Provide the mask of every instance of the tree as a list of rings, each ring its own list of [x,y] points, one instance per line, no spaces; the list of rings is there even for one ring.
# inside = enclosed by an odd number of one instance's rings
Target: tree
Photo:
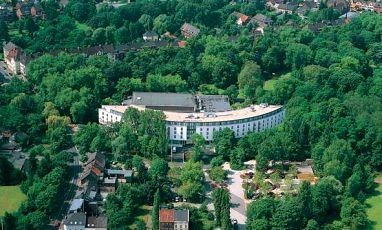
[[[272,217],[275,210],[276,204],[276,203],[273,199],[268,197],[258,199],[256,202],[251,202],[248,207],[246,213],[247,211],[247,220],[246,225],[249,226],[254,226],[256,228],[253,229],[269,229],[270,227],[270,221]],[[255,224],[261,224],[259,225],[264,227],[256,227],[255,226],[257,225]],[[257,221],[259,220],[263,220],[259,223]]]
[[[224,130],[213,132],[213,144],[215,148],[216,155],[220,155],[224,158],[222,159],[228,160],[231,151],[235,142],[235,138],[234,133],[231,129],[227,128],[222,129]]]
[[[158,188],[154,196],[154,201],[152,213],[152,229],[157,230],[159,230],[159,213],[160,199],[160,192]]]
[[[307,65],[311,62],[312,56],[312,51],[307,45],[296,43],[291,43],[286,49],[286,53],[285,64],[293,69],[298,69]]]
[[[9,39],[8,28],[4,20],[3,20],[1,21],[0,22],[0,41],[3,40],[3,41],[7,41]]]
[[[317,222],[318,221],[313,220],[315,219],[310,219],[307,224],[304,230],[319,230],[320,228],[320,227]]]
[[[220,166],[215,166],[210,169],[209,175],[210,179],[214,181],[219,183],[223,182],[226,178],[228,173]]]
[[[365,229],[368,223],[369,222],[366,214],[364,205],[363,205],[358,201],[353,198],[348,198],[343,201],[343,204],[341,210],[341,218],[343,223],[351,229],[353,230],[360,229]]]
[[[195,161],[196,162],[201,160],[203,154],[203,150],[205,142],[205,141],[204,137],[200,134],[194,133],[191,138],[193,144],[192,151],[193,155],[192,156],[193,161]]]
[[[258,65],[254,62],[246,62],[243,67],[238,76],[238,82],[239,88],[248,100],[252,102],[255,98],[255,94],[257,86],[258,87],[262,87],[263,83],[260,66]]]
[[[138,21],[140,23],[144,26],[145,30],[148,31],[152,29],[153,20],[152,20],[151,16],[146,14],[142,14]]]
[[[160,14],[154,19],[153,23],[153,27],[154,31],[155,31],[160,34],[163,34],[169,30],[170,24],[170,17],[164,14]]]
[[[73,140],[76,145],[78,148],[80,153],[83,154],[90,151],[91,144],[92,142],[96,137],[100,131],[100,127],[95,123],[89,123],[89,124],[82,126],[75,134]]]
[[[311,209],[311,203],[312,197],[310,183],[305,181],[300,185],[299,192],[297,198],[299,202],[302,206],[302,213],[306,220],[310,219],[311,217],[312,210]]]
[[[305,225],[302,218],[302,207],[298,200],[296,198],[290,197],[286,197],[285,199],[281,200],[279,204],[276,206],[276,210],[273,215],[272,218],[271,225],[272,223],[272,229],[301,229]]]
[[[134,155],[132,161],[132,165],[134,169],[138,174],[137,179],[138,177],[138,181],[142,183],[146,181],[147,177],[147,171],[144,163],[141,157]]]
[[[36,24],[34,20],[32,19],[34,18],[28,17],[27,18],[23,20],[24,24],[24,27],[28,32],[30,36],[34,36],[33,35],[37,30],[38,32],[39,27],[38,24]]]
[[[230,210],[230,196],[227,190],[220,188],[214,190],[212,194],[215,212],[216,224],[217,226],[221,226],[222,229],[225,230],[231,229]]]
[[[202,163],[198,162],[189,161],[185,163],[180,175],[180,180],[182,184],[179,189],[179,193],[185,197],[187,199],[191,201],[195,201],[200,199],[204,194],[204,185],[203,187],[204,179],[204,174],[202,170]]]
[[[168,171],[169,169],[167,161],[161,158],[155,158],[152,162],[151,166],[148,173],[149,173],[150,178],[155,181],[160,181],[164,180],[167,176]]]

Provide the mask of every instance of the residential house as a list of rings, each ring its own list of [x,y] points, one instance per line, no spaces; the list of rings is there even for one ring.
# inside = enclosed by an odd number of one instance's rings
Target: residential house
[[[382,3],[375,3],[373,8],[374,12],[378,13],[378,14],[382,13]]]
[[[20,73],[20,56],[22,51],[20,47],[16,46],[14,43],[10,42],[6,43],[3,43],[3,50],[4,60],[8,68],[11,73],[16,74]]]
[[[158,41],[159,39],[159,35],[154,31],[148,31],[144,33],[143,36],[143,40],[146,41]]]
[[[299,7],[298,7],[296,11],[296,12],[299,16],[303,18],[310,10],[310,8],[308,6],[304,5]]]
[[[89,201],[95,200],[99,190],[99,184],[103,179],[104,174],[103,174],[105,166],[105,156],[101,153],[90,153],[92,154],[88,154],[88,161],[83,165],[84,169],[84,170],[80,176],[79,181],[79,186],[83,188],[84,190],[84,199],[88,200]]]
[[[81,212],[76,212],[78,213],[72,213],[70,214],[63,220],[64,230],[85,230],[86,220],[86,214]]]
[[[246,15],[239,12],[233,12],[232,14],[237,18],[236,23],[237,24],[241,26],[245,25],[250,21],[250,17]]]
[[[161,209],[159,213],[159,230],[174,230],[174,210],[172,209]]]
[[[186,41],[182,40],[180,41],[178,41],[178,47],[181,48],[185,48],[187,43]]]
[[[189,229],[189,210],[174,210],[174,229],[177,230],[185,230]]]
[[[298,4],[292,2],[288,2],[285,4],[280,4],[277,6],[277,10],[276,11],[280,13],[280,12],[283,13],[287,13],[291,14],[296,11],[297,7],[298,9]]]
[[[189,228],[189,210],[171,209],[161,209],[159,213],[159,229],[162,230],[188,230]]]
[[[196,27],[188,23],[184,23],[181,28],[181,32],[184,37],[189,38],[196,37],[200,33],[200,29],[199,29]]]
[[[327,6],[331,8],[337,9],[339,12],[343,14],[349,11],[350,7],[350,3],[346,0],[327,0],[326,3]]]
[[[87,219],[86,226],[85,230],[107,230],[107,217],[102,215],[103,216],[88,216]]]
[[[13,7],[11,5],[4,3],[2,4],[0,4],[0,21],[10,22],[14,21],[15,17],[15,12],[14,14]]]
[[[125,179],[131,181],[133,173],[133,171],[131,170],[127,170],[111,169],[107,169],[106,172],[107,175],[111,177],[115,177],[119,179]]]
[[[31,1],[20,1],[16,4],[15,8],[16,10],[16,14],[19,20],[23,18],[26,17],[38,18],[37,17],[45,19],[44,18],[44,13],[42,7],[37,3],[35,3]]]
[[[69,213],[73,213],[82,212],[84,211],[84,199],[73,199],[69,208]]]
[[[88,158],[87,162],[84,165],[84,167],[86,167],[90,165],[94,165],[101,170],[102,168],[102,172],[105,167],[105,155],[101,153],[97,152],[95,153],[91,153],[87,154]]]
[[[116,188],[116,184],[117,178],[115,177],[108,177],[104,178],[103,186],[101,188],[101,195],[103,191],[105,193],[110,193],[115,192]]]
[[[251,18],[250,23],[255,24],[259,27],[263,29],[268,26],[272,24],[274,22],[271,19],[266,16],[262,14],[259,14],[255,15],[255,16]]]

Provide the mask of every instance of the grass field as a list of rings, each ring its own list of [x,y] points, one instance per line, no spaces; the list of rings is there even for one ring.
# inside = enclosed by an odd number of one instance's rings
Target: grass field
[[[22,201],[26,200],[26,196],[22,193],[19,186],[0,186],[0,216],[4,215],[5,211],[10,212],[16,211],[22,202]]]
[[[370,229],[382,230],[382,184],[378,184],[380,185],[376,188],[375,194],[374,194],[368,198],[365,202],[368,208],[367,209],[367,214],[372,223],[372,227]]]
[[[263,88],[265,90],[270,91],[274,90],[274,86],[276,82],[282,79],[285,79],[290,78],[290,73],[283,75],[278,78],[275,78],[265,81]]]

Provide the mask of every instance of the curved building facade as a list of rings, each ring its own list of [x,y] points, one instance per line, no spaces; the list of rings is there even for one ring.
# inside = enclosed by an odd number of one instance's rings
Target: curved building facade
[[[207,100],[209,109],[205,109],[193,112],[179,112],[181,107],[177,105],[178,107],[170,112],[166,110],[170,105],[163,105],[163,110],[160,104],[156,104],[155,109],[163,111],[166,117],[166,128],[169,141],[171,146],[182,146],[191,143],[191,136],[196,133],[202,135],[206,141],[212,141],[214,132],[228,128],[234,132],[236,138],[240,138],[244,136],[249,132],[259,132],[277,126],[283,122],[285,115],[285,111],[282,105],[269,105],[265,104],[255,105],[245,108],[236,110],[232,110],[226,105],[222,105],[222,98],[219,96],[218,107],[214,106],[214,104]],[[141,103],[127,103],[127,105],[104,105],[99,110],[99,124],[108,124],[121,121],[123,114],[128,107],[133,107],[142,110],[150,108]],[[193,107],[188,102],[187,108]],[[199,104],[194,107],[197,108]],[[137,98],[141,98],[139,95]]]

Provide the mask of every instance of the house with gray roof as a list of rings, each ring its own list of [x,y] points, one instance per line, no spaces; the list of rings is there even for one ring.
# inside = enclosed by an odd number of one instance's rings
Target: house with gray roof
[[[85,230],[86,222],[86,214],[81,212],[76,212],[78,213],[74,213],[70,214],[63,220],[64,230]]]
[[[84,209],[84,199],[73,199],[72,201],[69,209],[69,213],[73,213],[82,212]]]
[[[272,20],[263,14],[256,14],[255,16],[251,18],[250,23],[253,24],[257,24],[259,27],[264,28],[272,24],[273,22]]]
[[[189,228],[189,210],[185,209],[161,209],[159,212],[159,229],[162,230],[173,230],[171,229],[178,230],[188,230]]]
[[[159,35],[154,31],[149,31],[145,32],[142,36],[143,36],[143,40],[146,41],[158,41],[159,39]]]
[[[99,216],[89,216],[87,217],[87,221],[85,230],[107,230],[107,220],[108,220],[106,216],[101,215]]]

